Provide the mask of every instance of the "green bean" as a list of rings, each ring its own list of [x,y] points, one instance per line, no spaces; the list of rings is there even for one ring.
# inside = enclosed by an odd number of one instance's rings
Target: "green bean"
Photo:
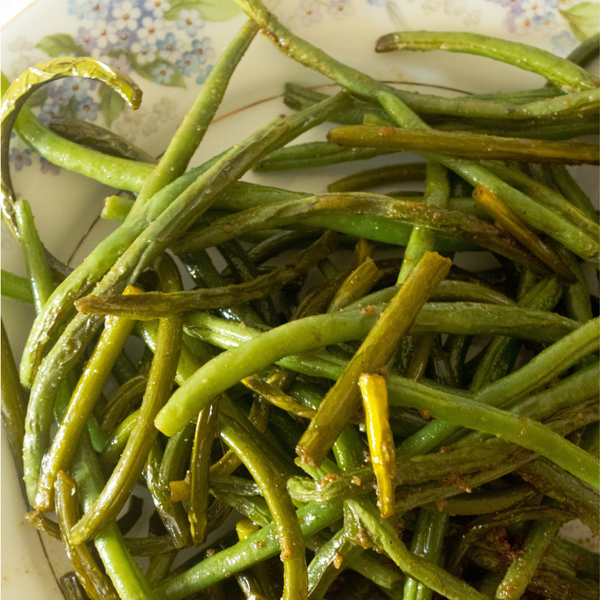
[[[209,495],[208,485],[209,471],[212,447],[218,427],[217,421],[218,409],[218,403],[216,399],[199,413],[196,427],[190,469],[190,499],[188,507],[188,516],[193,540],[196,545],[202,544],[206,539],[208,526],[207,513]]]
[[[309,418],[314,417],[316,411],[309,407],[305,407],[295,401],[278,387],[265,381],[255,376],[250,376],[242,380],[243,384],[254,392],[260,395],[262,399],[284,410],[300,417]]]
[[[446,98],[396,89],[390,90],[423,118],[431,126],[443,131],[456,131],[515,137],[530,137],[538,139],[569,139],[585,133],[595,133],[598,129],[597,119],[590,115],[597,113],[596,90],[563,94],[556,89],[550,95],[547,88],[541,88],[536,95],[535,90],[513,94],[473,95],[457,98]],[[350,107],[337,113],[332,120],[343,125],[393,125],[394,123],[382,108],[355,98]],[[326,94],[287,83],[284,102],[296,110],[305,108],[325,98]],[[589,117],[573,113],[574,109],[585,110]],[[369,116],[376,121],[370,122],[364,120]]]
[[[103,432],[107,435],[112,432],[115,428],[138,404],[142,397],[147,384],[147,376],[143,374],[136,376],[125,383],[120,387],[110,400],[103,414],[103,418],[101,427]]]
[[[596,238],[598,237],[600,230],[595,216],[590,219],[587,214],[569,202],[565,201],[565,198],[551,189],[537,182],[520,171],[502,165],[494,161],[490,162],[484,161],[485,166],[504,180],[526,193],[531,197],[564,216],[564,218],[581,228],[587,234]]]
[[[357,301],[371,291],[372,287],[380,280],[383,274],[377,267],[374,261],[369,256],[364,261],[359,264],[345,279],[337,290],[327,309],[328,313],[340,310]]]
[[[49,129],[67,140],[86,146],[103,154],[145,163],[152,164],[157,162],[152,156],[131,142],[120,136],[110,130],[88,121],[58,117],[54,117],[49,124]]]
[[[108,320],[84,372],[78,382],[61,423],[48,452],[41,464],[40,453],[46,449],[45,441],[49,438],[49,431],[36,431],[36,423],[40,420],[38,415],[28,410],[24,448],[25,479],[29,498],[33,505],[41,511],[52,510],[54,482],[59,471],[68,468],[80,436],[109,375],[117,355],[121,353],[123,346],[134,326],[133,321],[116,318]],[[127,288],[125,293],[134,294],[140,291],[136,288]]]
[[[565,314],[570,318],[585,323],[593,318],[590,296],[587,281],[578,260],[569,252],[561,248],[557,248],[558,253],[571,271],[576,276],[577,281],[568,286],[563,297],[563,305],[565,310]]]
[[[100,152],[83,147],[56,134],[42,124],[34,115],[30,108],[26,104],[20,111],[14,125],[14,129],[27,145],[36,151],[51,163],[97,180],[110,186],[135,192],[140,190],[144,181],[150,174],[153,165],[106,155]],[[7,91],[10,84],[2,73],[2,96]]]
[[[3,141],[1,145],[2,168],[2,192],[3,196],[2,211],[8,225],[15,237],[19,238],[17,226],[15,222],[13,205],[16,199],[12,186],[8,159],[9,155],[10,135],[20,110],[31,95],[45,84],[65,77],[76,76],[94,79],[107,84],[125,100],[133,110],[137,109],[141,101],[141,90],[129,77],[114,71],[104,64],[90,58],[78,58],[64,57],[57,58],[28,69],[17,78],[2,94],[1,128]]]
[[[95,281],[110,268],[108,272],[94,289],[94,293],[99,295],[116,286],[120,286],[125,278],[135,278],[152,260],[162,252],[172,238],[177,236],[208,208],[221,191],[251,167],[255,160],[272,150],[286,143],[307,129],[320,123],[338,106],[343,105],[347,98],[346,94],[339,94],[330,101],[304,112],[272,122],[220,157],[174,199],[172,193],[182,188],[182,180],[187,183],[184,176],[157,194],[149,205],[146,216],[153,219],[146,228],[144,215],[137,217],[130,215],[131,225],[122,227],[102,242],[55,292],[34,323],[21,364],[21,377],[23,381],[30,381],[48,334],[53,328],[64,304],[89,287],[89,276],[92,271],[98,275]],[[71,321],[63,337],[48,354],[45,361],[54,365],[55,356],[63,352],[66,336],[96,326],[98,322],[80,315]],[[114,261],[121,251],[120,259]],[[168,207],[160,203],[167,201]]]
[[[598,328],[600,324],[596,319],[569,334],[539,354],[521,369],[488,385],[477,393],[475,399],[481,403],[489,403],[496,407],[509,397],[517,398],[526,394],[551,381],[555,377],[592,352],[596,351],[598,344]],[[404,441],[401,447],[401,451],[410,454],[430,451],[445,440],[455,429],[437,420],[428,425],[418,434]]]
[[[263,28],[263,33],[269,31],[269,39],[294,59],[324,74],[351,91],[378,101],[400,126],[423,129],[428,126],[399,99],[387,85],[376,81],[367,76],[339,62],[293,34],[273,17],[259,0],[236,0],[242,9]],[[545,231],[574,252],[587,260],[598,255],[600,248],[596,240],[581,236],[579,230],[571,227],[562,219],[550,211],[546,210],[527,196],[499,179],[482,166],[471,162],[426,153],[425,158],[438,162],[456,172],[473,185],[484,185],[495,193],[529,224]],[[586,79],[591,77],[584,71]]]
[[[473,243],[503,255],[538,272],[542,268],[538,259],[533,257],[504,233],[487,223],[467,214],[374,194],[358,193],[333,193],[287,201],[280,204],[250,209],[218,220],[200,231],[193,232],[171,246],[178,253],[214,246],[252,230],[274,226],[278,227],[300,222],[305,225],[328,228],[338,231],[397,245],[406,245],[413,226],[426,228],[436,232],[436,247],[449,250],[474,248]],[[455,244],[458,237],[469,245]]]
[[[450,266],[450,262],[436,254],[426,254],[380,316],[340,378],[324,399],[301,439],[296,450],[303,462],[318,465],[327,454],[342,428],[356,408],[358,397],[357,381],[362,373],[375,372],[387,362],[402,336],[407,332],[430,293],[445,276]]]
[[[123,451],[139,417],[139,408],[122,420],[109,437],[100,455],[100,461],[102,466],[105,471],[110,471],[117,463]]]
[[[231,240],[218,247],[219,252],[227,262],[230,271],[233,275],[235,283],[247,283],[255,280],[260,274],[258,267],[251,261],[246,251],[240,242],[236,240]],[[268,296],[264,296],[254,300],[251,304],[253,307],[262,323],[271,326],[275,326],[281,324],[272,298]],[[276,272],[272,270],[271,275]]]
[[[411,548],[411,552],[429,560],[432,564],[437,564],[441,553],[448,520],[447,513],[436,511],[423,510],[420,510],[415,531],[413,537]],[[416,580],[412,578],[407,578],[404,588],[404,600],[429,600],[432,596],[432,590],[421,584]]]
[[[454,98],[449,98],[395,89],[394,93],[417,113],[427,118],[437,115],[446,115],[495,118],[503,120],[505,127],[509,125],[508,119],[523,118],[519,111],[521,105],[566,95],[557,89],[541,88],[537,90],[529,90],[513,93],[480,94]],[[347,125],[358,125],[363,123],[366,116],[371,115],[384,122],[391,124],[389,117],[381,108],[356,98],[350,107],[337,113],[332,121]],[[292,108],[298,110],[322,100],[326,95],[314,89],[307,88],[288,82],[285,87],[284,102]]]
[[[595,221],[597,220],[597,214],[593,205],[590,199],[580,187],[570,174],[566,167],[559,165],[554,165],[550,167],[553,182],[556,186],[561,194],[581,211],[585,213],[590,218]]]
[[[383,150],[372,148],[344,148],[335,143],[323,142],[310,142],[282,148],[271,153],[255,167],[253,171],[264,172],[321,167],[359,160],[364,160],[396,151]]]
[[[77,524],[71,530],[72,540],[81,542],[93,537],[107,525],[119,512],[137,481],[158,432],[153,428],[152,423],[156,414],[169,396],[178,361],[182,325],[179,317],[168,317],[160,322],[158,335],[157,348],[149,376],[148,384],[137,421],[118,464],[105,487],[102,493]],[[160,266],[165,288],[169,290],[180,287],[179,275],[174,264],[163,257]]]
[[[497,197],[483,186],[477,186],[472,194],[476,202],[482,206],[500,227],[502,227],[527,248],[553,271],[566,281],[572,283],[577,279],[556,251],[548,244],[527,227],[511,209],[499,201]]]
[[[425,252],[434,250],[435,240],[435,236],[433,232],[427,229],[414,227],[406,247],[401,268],[398,277],[398,283],[402,283],[406,278],[410,272],[419,261]],[[450,191],[446,170],[442,166],[431,163],[428,163],[426,169],[424,202],[429,205],[436,207],[445,208],[447,207]]]
[[[384,52],[400,49],[425,51],[436,50],[473,54],[498,60],[541,75],[558,87],[567,91],[575,89],[593,89],[598,87],[598,79],[567,59],[563,59],[546,51],[525,44],[473,33],[461,33],[413,31],[393,33],[382,37],[377,41],[376,52]]]
[[[125,314],[131,315],[137,319],[151,319],[180,313],[188,310],[214,308],[241,304],[253,299],[260,298],[277,290],[309,269],[319,260],[334,251],[336,241],[335,234],[327,232],[308,249],[300,252],[293,260],[269,273],[246,283],[232,285],[220,288],[208,288],[167,294],[159,292],[149,292],[143,295],[141,303],[123,303],[114,295],[90,295],[77,301],[76,306],[82,313]]]
[[[1,270],[1,293],[3,298],[9,298],[19,302],[33,304],[34,300],[30,282],[27,278],[19,276],[4,270]]]
[[[318,232],[302,231],[283,231],[271,237],[249,249],[248,255],[252,262],[258,265],[266,262],[280,253],[288,250],[293,247],[304,247],[306,243],[314,241],[318,235]]]
[[[162,446],[158,440],[155,440],[149,452],[143,474],[158,514],[165,528],[174,541],[177,549],[188,547],[192,542],[186,513],[181,504],[172,501],[170,488],[162,479],[161,473],[164,461]]]
[[[136,201],[137,207],[142,207],[160,190],[183,174],[189,162],[202,140],[220,104],[231,76],[257,32],[258,28],[253,22],[247,21],[227,47],[208,76],[191,108],[180,124],[156,167],[146,181]]]
[[[116,523],[111,523],[95,537],[94,543],[109,576],[122,600],[155,600],[155,596],[127,548],[125,543]],[[72,467],[74,477],[81,495],[84,511],[89,510],[102,490],[104,483],[96,455],[84,433],[75,455]]]
[[[422,181],[425,179],[426,167],[426,163],[421,162],[417,163],[405,163],[368,170],[351,175],[334,182],[328,186],[328,191],[337,193],[353,191],[360,191],[375,186],[408,181]]]
[[[598,531],[600,527],[598,520],[598,513],[600,502],[597,492],[580,480],[567,472],[558,468],[550,462],[542,458],[540,458],[519,468],[518,473],[526,481],[548,496],[556,500],[577,514],[578,518],[594,531]]]
[[[36,510],[34,510],[25,514],[25,518],[27,522],[33,525],[38,531],[58,540],[61,540],[61,536],[59,524],[54,521],[41,512]]]
[[[406,377],[413,380],[418,381],[423,378],[431,353],[434,341],[435,341],[435,334],[431,333],[416,337],[416,345],[410,362],[406,370]]]
[[[452,516],[457,515],[468,515],[472,516],[484,514],[500,512],[519,505],[527,501],[536,495],[536,489],[527,484],[515,485],[496,491],[462,494],[457,497],[449,499],[440,504],[439,509],[435,504],[425,505],[429,510],[437,509]]]
[[[55,287],[50,270],[47,264],[43,246],[40,240],[34,224],[32,211],[28,201],[20,200],[13,205],[15,223],[18,231],[33,295],[36,312],[39,313]]]
[[[3,321],[1,321],[1,358],[0,362],[1,370],[1,411],[2,421],[18,473],[23,477],[23,442],[25,434],[25,424],[27,400],[23,389],[20,383],[17,369]]]
[[[527,535],[520,556],[513,561],[496,592],[496,598],[503,600],[510,600],[520,598],[528,586],[543,556],[561,527],[561,523],[553,520],[540,520],[533,523]]]
[[[355,543],[354,539],[358,533],[360,526],[351,512],[345,510],[344,519],[344,526],[327,542],[319,549],[309,566],[308,573],[309,587],[308,600],[322,600],[333,582],[346,567],[346,563],[350,563],[364,552],[363,548]]]
[[[284,566],[284,585],[283,600],[306,596],[308,582],[303,537],[290,497],[277,491],[286,485],[272,463],[267,461],[263,451],[236,421],[222,414],[218,417],[221,424],[220,435],[246,466],[258,484],[271,512],[281,550],[280,556]]]
[[[519,138],[523,137],[544,140],[570,140],[582,135],[595,135],[599,129],[597,121],[594,117],[579,118],[576,113],[572,116],[567,114],[557,119],[549,118],[536,118],[514,121],[509,121],[498,119],[484,119],[474,120],[457,118],[457,119],[432,120],[430,124],[437,129],[450,132],[455,131],[467,131],[472,133]]]
[[[567,164],[599,164],[600,153],[597,145],[578,142],[564,142],[504,137],[464,132],[450,132],[392,127],[361,126],[341,126],[328,131],[327,138],[330,143],[353,149],[367,149],[390,152],[397,151],[434,152],[459,158],[477,160],[483,156],[491,160],[513,160],[523,162]]]
[[[150,557],[149,563],[145,573],[145,576],[150,586],[154,588],[164,581],[177,557],[177,551],[172,551],[172,552]]]
[[[553,539],[551,554],[555,555],[573,566],[578,572],[588,576],[595,577],[597,576],[599,566],[599,555],[595,553],[585,549],[578,545],[557,536]]]
[[[92,600],[118,600],[118,595],[113,585],[96,563],[89,550],[85,544],[73,544],[68,533],[78,518],[75,493],[75,483],[73,479],[61,470],[57,475],[56,486],[57,490],[56,499],[56,507],[61,529],[61,536],[78,579]]]
[[[594,58],[598,57],[600,50],[600,34],[594,34],[585,40],[568,55],[567,59],[576,64],[582,67],[586,67]]]
[[[448,568],[450,572],[457,574],[462,560],[471,545],[492,530],[510,524],[520,523],[535,520],[555,520],[561,524],[573,519],[573,514],[567,511],[551,507],[537,506],[530,506],[516,510],[510,510],[492,515],[486,515],[473,520],[468,526],[459,543],[449,559]]]
[[[179,257],[198,286],[213,288],[223,287],[227,285],[227,281],[217,270],[214,266],[211,259],[206,251],[202,250],[189,254],[184,254]],[[262,324],[262,320],[256,313],[252,307],[243,303],[243,305],[231,307],[218,311],[224,318],[230,318],[253,326]]]
[[[516,360],[520,347],[520,343],[517,339],[502,336],[494,339],[487,348],[483,357],[476,370],[470,385],[469,389],[475,391],[507,374]],[[542,279],[529,289],[518,302],[518,306],[540,310],[552,310],[558,302],[563,293],[564,288],[556,277]]]
[[[454,577],[436,565],[417,555],[411,554],[401,540],[391,524],[387,521],[378,519],[377,511],[373,505],[364,499],[351,501],[352,509],[367,530],[373,543],[379,547],[385,549],[386,554],[407,574],[431,589],[448,598],[458,598],[466,600],[483,600],[484,596],[477,592],[474,588]]]

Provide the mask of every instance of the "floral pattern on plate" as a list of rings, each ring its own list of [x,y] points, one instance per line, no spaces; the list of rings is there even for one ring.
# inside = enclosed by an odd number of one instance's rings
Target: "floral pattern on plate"
[[[73,33],[57,33],[44,36],[35,43],[21,37],[9,48],[19,56],[11,65],[10,73],[13,77],[32,64],[58,56],[92,56],[125,73],[136,75],[162,87],[181,88],[203,84],[212,69],[217,56],[212,39],[206,33],[206,22],[230,20],[240,12],[233,0],[67,0],[64,4]],[[327,26],[327,21],[359,18],[364,10],[385,11],[393,29],[419,29],[424,19],[438,12],[453,19],[452,25],[472,29],[479,25],[487,8],[498,4],[504,12],[503,24],[508,33],[525,37],[532,33],[548,36],[553,51],[560,55],[566,55],[583,38],[597,27],[598,3],[569,0],[404,0],[272,0],[266,4],[271,8],[276,5],[278,17],[296,27]],[[170,119],[177,103],[173,95],[163,96],[152,106],[144,104],[134,117],[125,108],[123,100],[111,90],[94,82],[67,78],[47,86],[46,93],[39,96],[37,111],[41,121],[47,125],[56,116],[88,120],[110,127],[131,140],[156,133],[158,123]],[[37,163],[44,172],[59,173],[16,142],[10,154],[11,164],[18,170]]]

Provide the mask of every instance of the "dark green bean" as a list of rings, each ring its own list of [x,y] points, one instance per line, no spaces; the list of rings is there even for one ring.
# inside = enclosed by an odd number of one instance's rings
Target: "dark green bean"
[[[500,600],[511,600],[520,598],[528,586],[543,556],[557,534],[562,524],[560,521],[550,520],[536,520],[529,530],[521,551],[521,555],[512,562],[496,592],[496,597]]]
[[[420,511],[411,546],[411,553],[420,555],[434,564],[438,563],[442,551],[442,547],[448,521],[448,514],[443,512],[421,509]],[[403,600],[430,600],[432,596],[432,590],[412,578],[407,578],[405,583]]]
[[[104,410],[101,428],[106,435],[110,434],[125,417],[134,409],[138,407],[139,402],[143,396],[147,383],[147,377],[144,373],[143,375],[137,375],[122,385],[109,401],[105,410]]]
[[[260,298],[277,290],[314,266],[317,261],[328,255],[335,249],[336,241],[335,233],[327,232],[308,249],[300,252],[293,260],[269,273],[246,283],[218,288],[207,288],[184,292],[166,294],[161,292],[148,292],[142,296],[142,300],[138,305],[123,303],[113,295],[90,295],[77,301],[76,305],[83,313],[126,314],[132,315],[138,319],[152,319],[197,309],[217,308],[241,304],[253,299]]]
[[[283,479],[272,463],[267,460],[262,450],[236,421],[220,413],[219,418],[221,426],[220,435],[246,466],[259,486],[271,512],[281,551],[280,556],[284,566],[284,586],[283,599],[288,600],[299,597],[304,598],[307,593],[308,579],[302,532],[289,496],[278,491],[286,486]]]
[[[218,250],[228,263],[229,268],[233,275],[236,283],[244,283],[253,281],[260,276],[259,269],[250,259],[246,251],[240,242],[236,240],[231,240],[219,246]],[[275,306],[272,299],[268,296],[255,299],[251,304],[264,324],[271,326],[276,326],[280,323]]]
[[[340,126],[329,131],[327,138],[329,142],[345,147],[349,147],[358,154],[358,149],[371,149],[372,153],[385,151],[390,152],[398,151],[433,152],[458,158],[477,160],[484,156],[490,160],[513,160],[523,162],[567,164],[599,164],[600,152],[597,145],[578,142],[566,142],[504,137],[464,132],[451,132],[391,127],[361,126]]]
[[[61,536],[78,579],[92,600],[118,600],[119,596],[113,585],[96,563],[89,550],[85,544],[74,544],[70,538],[69,532],[71,527],[76,523],[78,519],[74,480],[61,470],[56,478],[56,507],[61,529]]]
[[[215,400],[200,412],[196,427],[190,469],[190,498],[188,506],[188,516],[193,540],[196,545],[202,544],[206,539],[208,528],[207,514],[209,495],[209,470],[211,462],[211,451],[218,427],[218,401]]]
[[[19,276],[4,270],[1,270],[1,294],[3,298],[9,298],[20,302],[33,304],[34,300],[30,282],[27,278]]]
[[[153,426],[153,421],[158,411],[163,405],[170,394],[177,365],[182,327],[181,321],[177,316],[164,319],[160,322],[156,353],[149,376],[148,384],[137,421],[118,464],[100,496],[71,531],[72,540],[81,542],[94,536],[116,517],[137,481],[158,432]],[[175,264],[165,256],[161,261],[160,266],[164,289],[171,290],[179,288],[181,283]]]
[[[192,544],[187,516],[182,505],[172,501],[170,487],[163,480],[161,471],[164,463],[164,455],[160,442],[155,440],[149,453],[143,472],[147,487],[151,495],[158,514],[162,523],[175,542],[176,549],[185,548]]]
[[[556,500],[577,514],[578,518],[594,531],[600,530],[598,519],[600,500],[598,493],[589,486],[567,472],[546,460],[540,458],[519,468],[519,474],[529,483],[548,496]]]
[[[361,191],[368,188],[393,183],[402,183],[408,181],[424,181],[426,170],[426,163],[420,162],[418,163],[406,163],[377,168],[357,173],[336,181],[328,186],[328,191],[337,193],[346,192]]]
[[[77,442],[82,432],[114,364],[133,328],[134,321],[116,318],[107,320],[105,328],[83,373],[78,382],[51,446],[42,464],[39,452],[45,450],[44,439],[48,437],[49,432],[35,432],[36,421],[39,417],[29,407],[26,424],[26,442],[24,446],[24,463],[26,467],[26,475],[25,479],[30,499],[39,510],[51,510],[53,505],[53,488],[58,472],[67,468],[77,446]],[[131,287],[124,293],[139,294],[139,289]]]
[[[1,371],[1,411],[2,421],[19,475],[23,477],[23,442],[25,434],[25,423],[27,398],[18,378],[18,372],[3,321],[1,321],[1,357],[0,361]]]
[[[447,250],[474,248],[473,243],[498,253],[528,267],[537,272],[546,269],[538,259],[534,257],[512,238],[490,224],[459,211],[452,211],[375,194],[349,193],[333,193],[287,201],[280,204],[251,209],[220,219],[203,229],[190,234],[173,245],[173,249],[178,253],[214,246],[252,230],[274,226],[278,227],[301,223],[305,225],[329,228],[338,231],[396,245],[406,245],[413,226],[422,227],[436,232],[436,247]],[[458,238],[467,245],[456,244]]]

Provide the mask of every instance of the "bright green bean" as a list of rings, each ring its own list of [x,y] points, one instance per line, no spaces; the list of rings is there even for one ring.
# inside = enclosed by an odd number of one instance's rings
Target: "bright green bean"
[[[541,75],[565,91],[575,90],[594,89],[599,85],[597,77],[587,72],[567,59],[562,58],[541,49],[525,44],[479,34],[444,32],[409,31],[390,34],[382,37],[377,41],[376,52],[384,52],[400,49],[421,51],[440,50],[478,55],[498,60]]]

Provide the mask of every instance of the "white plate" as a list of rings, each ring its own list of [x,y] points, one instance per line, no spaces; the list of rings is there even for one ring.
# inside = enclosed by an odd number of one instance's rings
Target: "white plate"
[[[131,73],[145,93],[140,111],[112,111],[100,101],[96,85],[65,80],[52,87],[41,117],[67,110],[103,125],[109,117],[113,129],[155,155],[160,152],[190,105],[212,64],[244,20],[228,0],[38,0],[3,29],[2,39],[2,69],[11,80],[26,68],[60,54],[89,54]],[[540,78],[511,67],[477,57],[442,53],[393,53],[375,56],[372,45],[380,35],[402,29],[465,30],[525,41],[565,56],[578,43],[560,12],[578,3],[565,0],[283,0],[268,3],[285,25],[338,58],[383,80],[415,82],[473,92],[513,91],[542,85]],[[111,226],[105,222],[95,226],[91,236],[85,236],[100,211],[102,199],[111,192],[108,188],[79,176],[54,168],[14,138],[11,143],[11,167],[17,192],[32,203],[38,229],[48,249],[62,260],[77,264],[97,236],[104,236]],[[55,579],[68,569],[60,544],[44,539],[42,548],[38,534],[22,520],[25,508],[9,451],[2,435],[2,592],[5,600],[25,598],[54,600],[61,597]],[[231,83],[218,114],[223,115],[282,93],[284,81],[313,85],[325,83],[324,78],[288,60],[260,36],[253,43]],[[193,162],[208,158],[279,113],[290,111],[278,101],[271,101],[221,121],[207,136]],[[20,354],[33,317],[33,309],[3,300],[3,318],[16,355]],[[2,223],[2,268],[21,274],[25,272],[20,250]],[[293,172],[274,176],[249,175],[247,179],[295,189],[307,189],[306,175]],[[310,190],[321,191],[339,167],[311,172]],[[595,180],[580,169],[590,191],[597,194]],[[85,244],[74,254],[80,240],[86,237]]]

